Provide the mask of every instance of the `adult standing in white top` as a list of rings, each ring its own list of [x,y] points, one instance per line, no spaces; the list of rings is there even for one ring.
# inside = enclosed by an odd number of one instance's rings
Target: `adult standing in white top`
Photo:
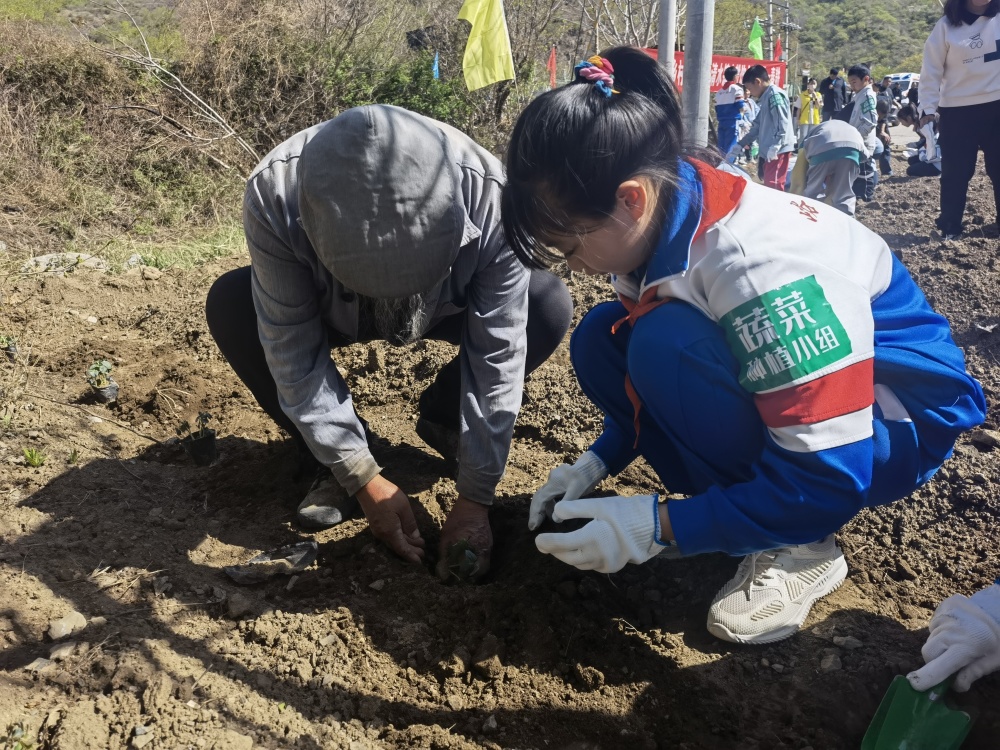
[[[946,0],[943,14],[925,43],[920,83],[921,126],[937,118],[939,122],[939,143],[942,151],[941,212],[935,223],[947,240],[961,236],[969,182],[974,174],[979,150],[984,153],[986,171],[992,182],[997,213],[1000,218],[1000,66],[1000,0]]]

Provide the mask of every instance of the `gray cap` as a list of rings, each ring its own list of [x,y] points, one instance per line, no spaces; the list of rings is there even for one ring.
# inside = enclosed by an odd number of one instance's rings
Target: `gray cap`
[[[299,202],[302,225],[322,264],[347,288],[368,297],[399,298],[430,291],[445,277],[467,237],[468,212],[462,198],[460,164],[448,139],[434,121],[400,108],[380,104],[349,109],[328,122],[303,150],[299,163]]]

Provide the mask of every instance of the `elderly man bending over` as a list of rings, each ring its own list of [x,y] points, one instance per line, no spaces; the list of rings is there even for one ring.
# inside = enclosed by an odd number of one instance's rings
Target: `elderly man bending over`
[[[525,374],[539,366],[561,342],[571,320],[572,304],[566,287],[553,274],[525,269],[509,249],[502,234],[499,210],[503,173],[499,161],[457,129],[397,107],[374,105],[356,108],[299,133],[274,149],[251,174],[245,195],[244,223],[252,265],[220,276],[207,296],[206,311],[210,330],[224,356],[264,410],[297,441],[304,456],[319,467],[312,487],[298,508],[297,521],[302,527],[323,528],[339,523],[360,505],[375,536],[406,561],[419,562],[425,547],[405,492],[381,475],[345,383],[330,356],[330,349],[376,338],[400,346],[426,337],[460,344],[459,352],[420,397],[417,432],[432,448],[458,464],[457,498],[441,533],[441,561],[450,545],[465,540],[480,557],[479,572],[487,570],[493,539],[487,514],[505,467]]]

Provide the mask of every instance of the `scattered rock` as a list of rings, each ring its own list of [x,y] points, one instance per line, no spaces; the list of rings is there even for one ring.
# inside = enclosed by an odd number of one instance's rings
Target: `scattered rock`
[[[61,661],[72,656],[76,651],[78,644],[72,641],[66,642],[54,645],[50,651],[50,659],[54,661]]]
[[[155,281],[161,278],[164,273],[155,267],[147,266],[141,266],[140,271],[141,278],[145,280]]]
[[[495,732],[498,728],[498,724],[495,715],[491,714],[486,720],[483,725],[483,733],[490,733]]]
[[[227,602],[227,612],[230,618],[234,619],[238,619],[250,612],[253,605],[251,600],[240,592],[236,592],[229,595]]]
[[[140,725],[135,728],[135,734],[132,739],[131,744],[136,750],[140,750],[154,741],[155,737],[152,729]]]
[[[369,584],[369,588],[370,588],[376,591],[381,591],[384,587],[386,583],[385,579],[379,579]]]
[[[778,673],[782,673],[785,669],[784,665],[783,665],[779,663],[776,663],[771,665],[772,670],[773,670]]]
[[[34,672],[41,672],[53,665],[54,662],[49,659],[41,658],[37,658],[24,667],[25,671]]]
[[[988,450],[1000,447],[1000,433],[990,430],[980,428],[969,433],[969,438],[972,443],[978,447],[983,448]]]
[[[843,637],[837,636],[833,638],[833,642],[836,646],[844,648],[848,650],[854,650],[860,648],[864,645],[860,640],[851,636],[845,636]]]
[[[51,253],[31,258],[21,266],[21,273],[49,272],[57,276],[63,275],[66,271],[81,268],[100,271],[108,271],[108,264],[102,259],[92,255],[81,253]]]
[[[820,664],[820,670],[824,672],[836,671],[842,669],[842,663],[840,658],[837,654],[829,653],[822,657]]]
[[[80,613],[74,610],[64,617],[58,620],[50,621],[48,632],[49,637],[53,640],[57,640],[79,631],[86,627],[87,621],[85,617]]]
[[[459,711],[463,709],[465,705],[465,702],[462,696],[457,694],[449,694],[446,699],[446,702],[452,710]]]

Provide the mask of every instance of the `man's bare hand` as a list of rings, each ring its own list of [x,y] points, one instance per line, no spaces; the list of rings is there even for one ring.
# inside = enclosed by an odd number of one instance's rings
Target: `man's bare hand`
[[[355,495],[368,521],[374,536],[389,547],[392,551],[405,560],[419,564],[424,556],[425,541],[421,536],[407,496],[395,485],[378,474]]]
[[[439,555],[436,571],[439,577],[445,581],[457,579],[470,582],[479,579],[489,571],[493,542],[493,538],[488,516],[489,507],[459,496],[447,518],[441,532]]]

